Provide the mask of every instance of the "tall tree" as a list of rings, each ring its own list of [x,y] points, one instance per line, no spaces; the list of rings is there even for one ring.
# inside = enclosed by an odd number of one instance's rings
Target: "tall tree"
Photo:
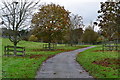
[[[110,40],[112,40],[113,39],[115,34],[118,34],[116,35],[120,34],[120,6],[117,4],[120,4],[120,2],[104,2],[106,3],[101,2],[101,9],[97,12],[101,14],[98,16],[99,24],[100,27],[105,36]]]
[[[41,6],[41,9],[40,7],[39,12],[35,13],[32,19],[32,24],[33,22],[32,26],[34,35],[39,35],[41,39],[42,37],[43,41],[44,39],[48,41],[47,42],[49,43],[49,49],[51,49],[51,43],[52,41],[58,39],[59,37],[59,39],[63,38],[64,34],[65,36],[66,29],[68,29],[70,23],[69,14],[70,12],[64,9],[65,8],[59,5],[53,4],[49,4]]]
[[[31,17],[31,13],[32,14],[34,8],[38,6],[36,5],[40,2],[38,1],[35,3],[34,1],[20,0],[19,2],[15,1],[9,2],[4,1],[3,4],[3,6],[0,10],[1,14],[2,12],[2,16],[1,18],[4,22],[5,27],[11,31],[7,32],[9,33],[9,38],[12,43],[13,41],[14,47],[14,55],[16,55],[17,51],[16,53],[16,48],[17,44],[21,39],[22,34],[21,36],[19,33],[19,31],[26,28],[28,24],[26,23],[28,23],[28,19],[32,18]]]
[[[95,43],[98,37],[97,31],[96,33],[93,29],[94,28],[89,25],[85,30],[82,36],[82,41],[85,43],[93,43],[91,44]]]
[[[73,43],[78,44],[81,40],[83,32],[83,29],[81,28],[77,28],[71,31],[73,32],[72,36],[73,34]]]
[[[82,31],[83,26],[84,27],[83,23],[83,19],[82,16],[72,14],[70,17],[71,24],[69,30],[69,37],[70,41],[69,39],[70,42],[69,42],[71,45],[72,47],[73,43],[78,42],[78,41],[81,37]],[[78,32],[78,33],[77,34],[77,32]]]

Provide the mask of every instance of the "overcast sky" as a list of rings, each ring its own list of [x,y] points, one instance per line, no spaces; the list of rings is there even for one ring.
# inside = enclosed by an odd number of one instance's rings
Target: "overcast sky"
[[[98,13],[97,12],[100,8],[100,2],[107,1],[105,0],[41,0],[41,2],[42,4],[47,3],[52,3],[50,2],[57,4],[58,4],[65,7],[65,9],[70,11],[71,13],[76,14],[77,14],[83,17],[84,24],[87,26],[89,24],[90,24],[91,21],[95,21],[97,17]]]
[[[41,4],[48,3],[53,3],[58,4],[65,7],[65,9],[70,11],[71,13],[76,14],[77,14],[83,17],[83,22],[87,27],[89,23],[90,24],[91,21],[95,21],[97,18],[98,13],[97,12],[100,8],[100,2],[107,1],[105,0],[41,0]],[[0,0],[0,4],[1,6],[1,1],[5,1],[4,0]],[[7,1],[9,0],[5,0]],[[20,0],[16,0],[18,1]]]
[[[71,13],[76,14],[77,14],[83,17],[83,23],[86,25],[84,26],[88,26],[92,20],[93,22],[97,19],[98,13],[97,12],[100,8],[100,2],[103,2],[107,0],[41,0],[41,4],[48,3],[52,3],[50,2],[57,4],[58,4],[65,7],[65,9],[70,11]],[[97,27],[95,27],[95,31],[96,31],[100,28]]]

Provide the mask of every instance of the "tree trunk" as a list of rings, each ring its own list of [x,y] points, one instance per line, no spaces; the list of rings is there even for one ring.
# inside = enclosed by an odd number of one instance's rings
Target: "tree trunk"
[[[73,40],[74,36],[72,35],[74,35],[72,29],[70,32],[70,46],[73,46]]]
[[[17,47],[16,49],[17,45],[17,42],[18,44],[17,39],[17,34],[15,32],[14,37],[14,41],[13,39],[14,47],[14,56],[18,55],[17,54]]]
[[[48,45],[48,49],[51,50],[51,30],[49,28],[49,36],[48,41],[49,39]]]
[[[14,40],[10,35],[9,37],[9,39],[12,43],[13,41],[14,47],[14,53],[13,51],[15,57],[17,54],[17,47],[16,49],[18,41],[17,40],[17,36],[14,36]]]
[[[48,45],[48,49],[51,50],[51,43],[49,41]]]
[[[17,43],[14,43],[14,56],[18,55],[17,54],[17,49],[16,46],[17,48]]]

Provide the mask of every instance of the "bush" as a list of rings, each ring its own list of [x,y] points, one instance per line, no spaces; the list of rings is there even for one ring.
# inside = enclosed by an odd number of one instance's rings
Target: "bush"
[[[97,39],[97,42],[102,42],[106,39],[102,36],[99,36]]]
[[[31,41],[38,41],[38,39],[35,35],[31,35],[28,40]]]

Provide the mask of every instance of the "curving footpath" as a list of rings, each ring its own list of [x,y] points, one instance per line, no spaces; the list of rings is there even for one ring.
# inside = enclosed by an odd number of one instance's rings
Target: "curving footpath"
[[[61,53],[49,59],[45,62],[44,61],[41,67],[38,71],[36,77],[37,78],[93,78],[93,77],[89,75],[89,73],[84,70],[81,65],[76,62],[76,56],[78,53],[94,47],[96,46],[90,46],[92,47],[88,47],[80,49],[74,50],[75,51],[65,52]]]

